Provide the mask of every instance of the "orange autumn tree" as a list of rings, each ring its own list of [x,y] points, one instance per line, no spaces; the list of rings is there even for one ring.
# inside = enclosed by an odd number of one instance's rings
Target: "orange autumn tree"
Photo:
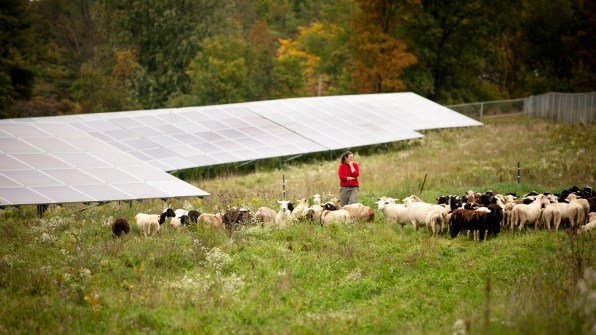
[[[293,92],[298,95],[325,95],[336,91],[337,79],[340,76],[341,66],[345,61],[341,56],[345,51],[342,45],[342,38],[346,32],[340,27],[331,23],[321,22],[315,22],[306,27],[298,27],[298,34],[295,39],[279,39],[280,45],[277,51],[277,58],[278,64],[286,64],[291,61],[299,64],[302,87],[301,91]]]
[[[352,57],[351,81],[353,90],[359,93],[377,93],[401,91],[407,89],[406,85],[400,78],[406,68],[417,63],[416,56],[406,51],[407,45],[396,37],[401,20],[413,14],[414,6],[420,1],[410,0],[356,0],[360,9],[354,16],[351,23],[352,31],[349,43]]]

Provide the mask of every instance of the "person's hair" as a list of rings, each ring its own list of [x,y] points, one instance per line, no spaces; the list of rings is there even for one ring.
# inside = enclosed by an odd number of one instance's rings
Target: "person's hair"
[[[341,157],[341,163],[346,163],[347,158],[351,153],[352,155],[354,154],[350,151],[346,151]]]

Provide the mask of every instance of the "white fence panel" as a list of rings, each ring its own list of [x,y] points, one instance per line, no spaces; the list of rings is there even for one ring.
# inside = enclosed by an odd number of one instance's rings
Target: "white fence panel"
[[[521,99],[502,100],[473,103],[446,106],[456,111],[470,117],[481,120],[485,117],[503,116],[517,114],[526,114],[532,116],[549,118],[558,122],[590,124],[596,120],[596,92],[584,93],[556,93],[553,92]]]

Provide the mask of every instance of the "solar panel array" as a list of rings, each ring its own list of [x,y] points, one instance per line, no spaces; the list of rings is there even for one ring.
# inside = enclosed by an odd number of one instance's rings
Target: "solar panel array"
[[[170,198],[184,196],[206,196],[208,193],[195,187],[81,131],[66,123],[19,123],[1,122],[0,127],[0,206],[16,205],[66,203],[73,202],[98,202],[154,198]]]
[[[423,137],[417,130],[457,127],[477,126],[481,123],[412,93],[379,94],[299,98],[210,106],[18,119],[0,120],[0,141],[0,188],[0,205],[8,204],[103,201],[148,198],[164,198],[191,195],[207,195],[207,193],[183,182],[169,184],[173,177],[163,172],[165,180],[155,180],[138,173],[145,173],[156,179],[159,171],[167,171],[357,147]],[[175,190],[161,191],[171,184]]]

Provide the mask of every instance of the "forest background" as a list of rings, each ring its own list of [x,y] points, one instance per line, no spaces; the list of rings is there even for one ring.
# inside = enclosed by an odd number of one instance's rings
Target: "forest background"
[[[523,97],[548,92],[584,92],[596,90],[596,1],[568,0],[452,0],[92,0],[3,0],[0,5],[0,118],[58,115],[220,104],[294,97],[410,91],[441,104],[449,104]]]

